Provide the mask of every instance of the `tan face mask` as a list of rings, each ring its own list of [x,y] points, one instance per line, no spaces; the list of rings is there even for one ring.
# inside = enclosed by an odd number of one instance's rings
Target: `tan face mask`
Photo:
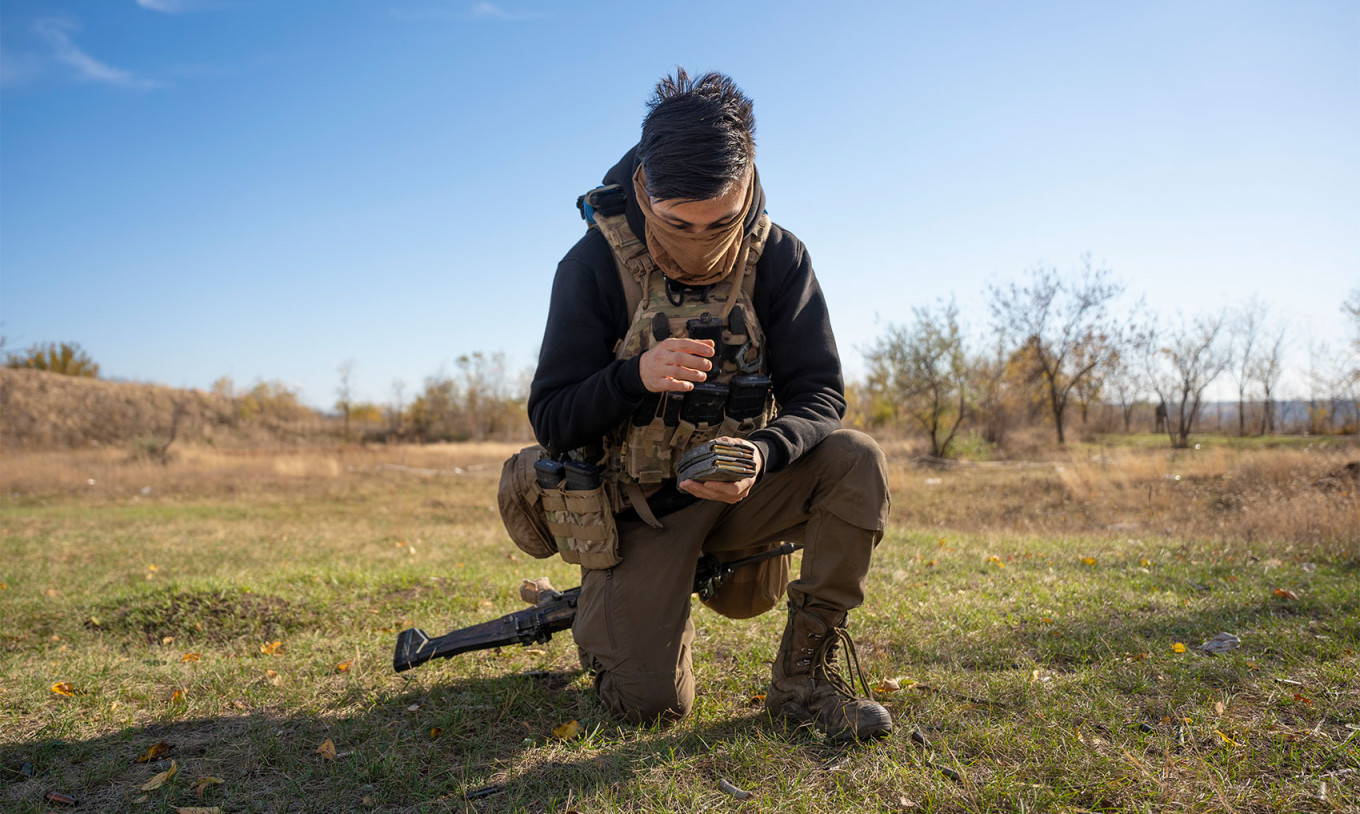
[[[746,183],[745,198],[741,213],[730,225],[696,234],[671,225],[654,212],[646,188],[646,176],[640,164],[633,179],[636,196],[645,220],[645,237],[649,253],[667,277],[682,284],[696,286],[716,283],[731,273],[741,255],[745,224],[754,196],[754,174]]]

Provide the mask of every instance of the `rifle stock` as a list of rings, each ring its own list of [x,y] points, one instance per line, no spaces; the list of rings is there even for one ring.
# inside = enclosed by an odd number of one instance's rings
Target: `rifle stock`
[[[550,641],[553,633],[569,629],[575,617],[580,588],[576,587],[566,591],[556,598],[535,606],[434,638],[418,628],[407,629],[398,635],[393,662],[394,670],[400,673],[436,658],[447,658],[463,653],[516,644],[526,645]]]

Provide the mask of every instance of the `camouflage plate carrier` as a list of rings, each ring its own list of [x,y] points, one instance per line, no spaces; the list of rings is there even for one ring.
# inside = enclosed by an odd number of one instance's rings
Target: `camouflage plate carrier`
[[[714,338],[717,352],[706,385],[686,393],[650,393],[636,413],[605,438],[605,479],[617,512],[633,505],[644,520],[658,526],[643,497],[675,474],[675,462],[686,450],[719,436],[744,437],[767,424],[776,412],[768,380],[764,338],[753,304],[756,267],[771,225],[764,212],[745,236],[734,271],[715,285],[690,288],[669,283],[641,241],[629,227],[625,214],[626,199],[621,187],[614,185],[594,189],[577,201],[584,219],[605,237],[614,255],[631,318],[629,330],[615,348],[616,359],[638,356],[669,337],[691,337],[691,324],[700,338]],[[758,406],[735,410],[741,417],[731,417],[733,404],[711,410],[713,402],[723,401],[735,378],[746,405],[758,398]],[[687,409],[706,397],[711,409]],[[708,413],[709,421],[691,421],[698,413]]]

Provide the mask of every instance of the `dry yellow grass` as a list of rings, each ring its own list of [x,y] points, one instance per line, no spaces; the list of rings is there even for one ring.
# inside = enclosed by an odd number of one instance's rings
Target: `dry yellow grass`
[[[1360,458],[1359,447],[1275,448],[1215,446],[1172,453],[1164,449],[1116,449],[1094,454],[1074,450],[1052,461],[962,464],[944,470],[918,466],[910,459],[892,458],[894,521],[906,525],[1004,533],[1065,533],[1117,537],[1147,536],[1244,542],[1267,540],[1319,545],[1334,553],[1355,555],[1360,549],[1360,480],[1347,464]]]
[[[5,452],[1,457],[0,488],[14,496],[37,496],[49,494],[102,496],[114,500],[144,495],[204,496],[325,491],[348,472],[390,471],[412,477],[453,477],[499,471],[500,462],[521,446],[514,443],[484,442],[460,444],[348,446],[318,447],[287,450],[226,450],[198,445],[176,445],[172,462],[165,465],[132,456],[125,450],[109,448]]]

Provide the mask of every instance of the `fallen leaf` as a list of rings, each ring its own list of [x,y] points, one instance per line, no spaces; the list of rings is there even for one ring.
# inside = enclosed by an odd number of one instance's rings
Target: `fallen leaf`
[[[52,805],[71,806],[75,806],[79,804],[78,799],[71,795],[65,793],[53,791],[49,791],[43,796],[44,801]]]
[[[169,700],[171,704],[173,703],[184,700],[184,695],[183,691],[176,689],[173,693]]]
[[[1313,700],[1298,693],[1294,693],[1294,700],[1297,702],[1301,702],[1307,705],[1311,705]]]
[[[147,570],[151,572],[159,572],[159,568],[156,564],[152,563],[147,565]]]
[[[1220,737],[1224,742],[1230,746],[1237,746],[1234,740],[1220,731],[1215,728],[1214,733]]]
[[[174,810],[178,814],[221,814],[222,810],[220,807],[175,807]]]
[[[413,703],[407,707],[407,712],[414,712],[419,710],[422,704],[419,703]]]
[[[260,645],[260,653],[266,655],[277,655],[281,652],[282,646],[282,641],[274,641],[270,643]]]
[[[345,672],[349,670],[352,664],[352,660],[347,660],[336,665],[337,672]]]
[[[135,763],[147,763],[156,760],[169,753],[171,749],[170,745],[166,741],[161,741],[148,748],[146,753],[136,759]]]
[[[435,739],[439,737],[442,733],[442,728],[438,727],[434,727],[429,730],[429,736],[431,739]]]
[[[1226,708],[1223,702],[1215,702],[1213,706],[1214,713],[1219,716],[1225,715]]]
[[[1041,617],[1041,622],[1044,623],[1048,623],[1050,624],[1054,622],[1054,620],[1050,618],[1046,617]]]
[[[362,798],[361,803],[364,807],[368,808],[372,808],[376,805],[376,801],[374,797],[366,795]]]
[[[317,748],[316,753],[320,754],[325,761],[334,761],[336,758],[336,749],[332,739],[327,739]]]
[[[220,778],[209,776],[199,778],[194,782],[193,789],[197,797],[202,798],[207,788],[211,785],[221,784],[225,782]]]
[[[754,707],[764,704],[766,698],[766,694],[755,694],[748,699],[747,706]]]
[[[1176,642],[1171,645],[1171,650],[1176,653],[1185,653],[1187,649],[1186,645],[1180,642]]]
[[[882,694],[889,694],[897,692],[901,690],[900,682],[895,679],[889,678],[881,682],[873,688],[874,692]]]
[[[166,770],[155,775],[146,783],[140,787],[140,790],[149,792],[160,788],[167,782],[175,776],[179,769],[178,763],[172,759],[170,767]]]
[[[175,639],[173,636],[166,636],[161,639],[161,646],[167,646],[174,643]]]
[[[181,655],[181,662],[196,662],[201,660],[201,654],[194,652],[188,652]]]
[[[723,791],[739,800],[745,800],[752,797],[752,793],[741,789],[737,787],[725,778],[720,778],[719,783],[719,788]]]
[[[1085,557],[1080,561],[1084,564],[1088,566],[1095,566],[1097,563],[1096,559],[1092,557]]]
[[[580,737],[584,731],[578,721],[574,719],[557,727],[552,730],[552,737],[558,740],[570,740]]]
[[[78,693],[73,686],[65,682],[60,682],[55,684],[51,688],[52,692],[62,696],[69,697],[76,695]]]
[[[1241,642],[1240,638],[1230,633],[1221,632],[1199,645],[1197,649],[1209,655],[1223,655],[1240,646]]]
[[[1151,566],[1151,562],[1148,558],[1144,558],[1140,560],[1140,566],[1145,568]]]
[[[1273,593],[1273,596],[1287,600],[1298,600],[1298,595],[1291,590],[1280,588],[1276,588]]]

